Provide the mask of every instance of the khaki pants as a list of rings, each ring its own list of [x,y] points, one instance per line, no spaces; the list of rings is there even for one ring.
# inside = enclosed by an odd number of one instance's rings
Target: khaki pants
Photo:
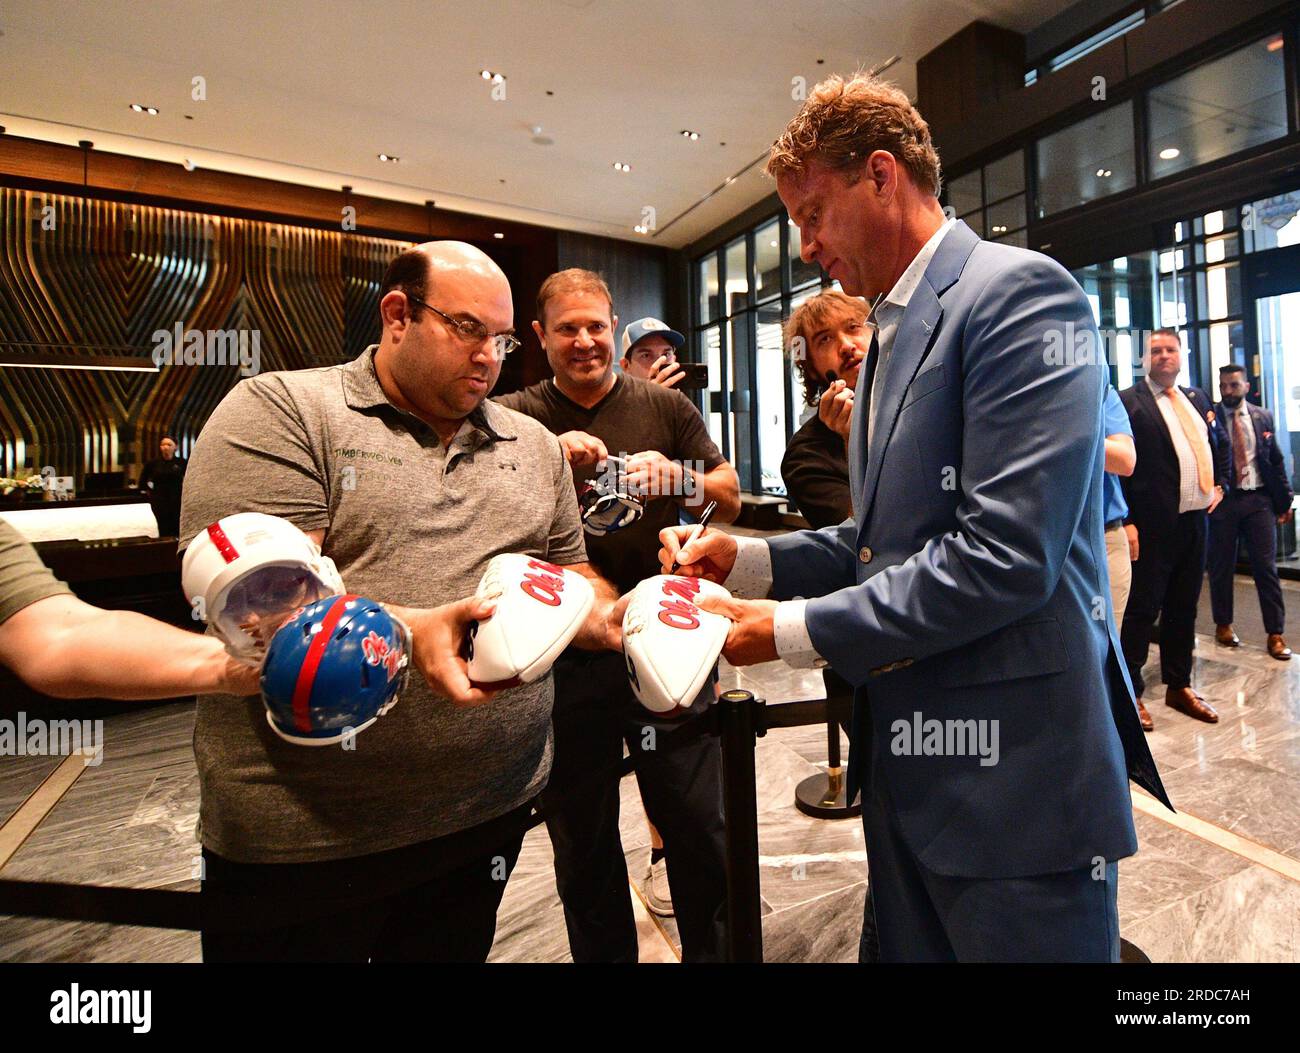
[[[1122,623],[1129,596],[1132,576],[1132,566],[1129,556],[1129,548],[1125,530],[1123,525],[1109,529],[1105,533],[1111,595],[1117,629]]]

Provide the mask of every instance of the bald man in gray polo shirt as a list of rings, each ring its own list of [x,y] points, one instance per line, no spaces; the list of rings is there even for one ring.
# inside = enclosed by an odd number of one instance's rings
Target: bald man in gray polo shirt
[[[622,646],[616,593],[587,566],[571,474],[555,437],[532,419],[485,401],[515,340],[510,285],[496,264],[470,245],[448,242],[424,244],[397,257],[383,280],[381,343],[343,366],[262,375],[241,382],[211,415],[192,453],[182,512],[181,545],[217,518],[242,510],[281,516],[315,537],[336,564],[349,590],[390,604],[412,624],[416,668],[398,705],[345,749],[292,746],[269,731],[260,698],[200,697],[194,738],[201,785],[200,836],[204,847],[206,892],[238,885],[294,904],[318,900],[325,917],[243,934],[204,929],[204,960],[485,960],[494,937],[496,910],[517,855],[530,802],[545,785],[551,761],[551,677],[491,695],[471,687],[459,649],[472,607],[437,607],[472,595],[490,557],[507,551],[531,554],[595,578],[599,601],[576,643],[592,649]]]

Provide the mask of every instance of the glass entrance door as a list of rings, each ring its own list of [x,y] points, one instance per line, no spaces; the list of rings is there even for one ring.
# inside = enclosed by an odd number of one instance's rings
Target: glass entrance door
[[[1256,299],[1257,354],[1250,366],[1253,384],[1258,390],[1261,403],[1274,417],[1276,439],[1283,453],[1293,489],[1300,490],[1296,473],[1300,458],[1300,290]],[[1300,558],[1296,550],[1296,525],[1293,521],[1282,528],[1279,540],[1279,565],[1300,570]]]

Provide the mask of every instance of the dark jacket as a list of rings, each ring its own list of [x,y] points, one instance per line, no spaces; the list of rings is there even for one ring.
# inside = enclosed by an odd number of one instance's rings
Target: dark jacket
[[[852,511],[847,454],[844,440],[814,414],[791,437],[781,464],[781,474],[789,496],[797,506],[798,510],[814,529],[836,525],[852,517]]]
[[[1276,441],[1272,416],[1267,410],[1247,401],[1248,413],[1254,428],[1255,440],[1255,459],[1263,489],[1267,492],[1276,515],[1281,516],[1290,508],[1294,496],[1286,471],[1283,453]],[[1229,462],[1229,478],[1235,486],[1238,478],[1233,451],[1229,411],[1220,403],[1213,406],[1223,434]]]
[[[1165,536],[1173,532],[1179,515],[1180,473],[1177,454],[1164,419],[1145,377],[1119,394],[1132,423],[1137,462],[1133,474],[1120,480],[1129,511],[1126,523],[1137,525],[1140,540],[1144,535]],[[1198,388],[1180,387],[1199,414],[1207,420],[1215,483],[1228,489],[1230,476],[1224,438],[1208,396]]]

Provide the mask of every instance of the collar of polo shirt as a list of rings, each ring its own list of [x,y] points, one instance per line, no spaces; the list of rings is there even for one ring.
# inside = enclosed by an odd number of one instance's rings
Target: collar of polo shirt
[[[343,385],[346,403],[353,409],[362,410],[382,406],[387,406],[406,416],[413,416],[393,405],[384,392],[374,369],[374,357],[379,345],[371,345],[352,362],[343,367]],[[467,418],[471,425],[483,432],[491,440],[515,441],[518,435],[507,427],[505,416],[500,408],[485,399]]]

